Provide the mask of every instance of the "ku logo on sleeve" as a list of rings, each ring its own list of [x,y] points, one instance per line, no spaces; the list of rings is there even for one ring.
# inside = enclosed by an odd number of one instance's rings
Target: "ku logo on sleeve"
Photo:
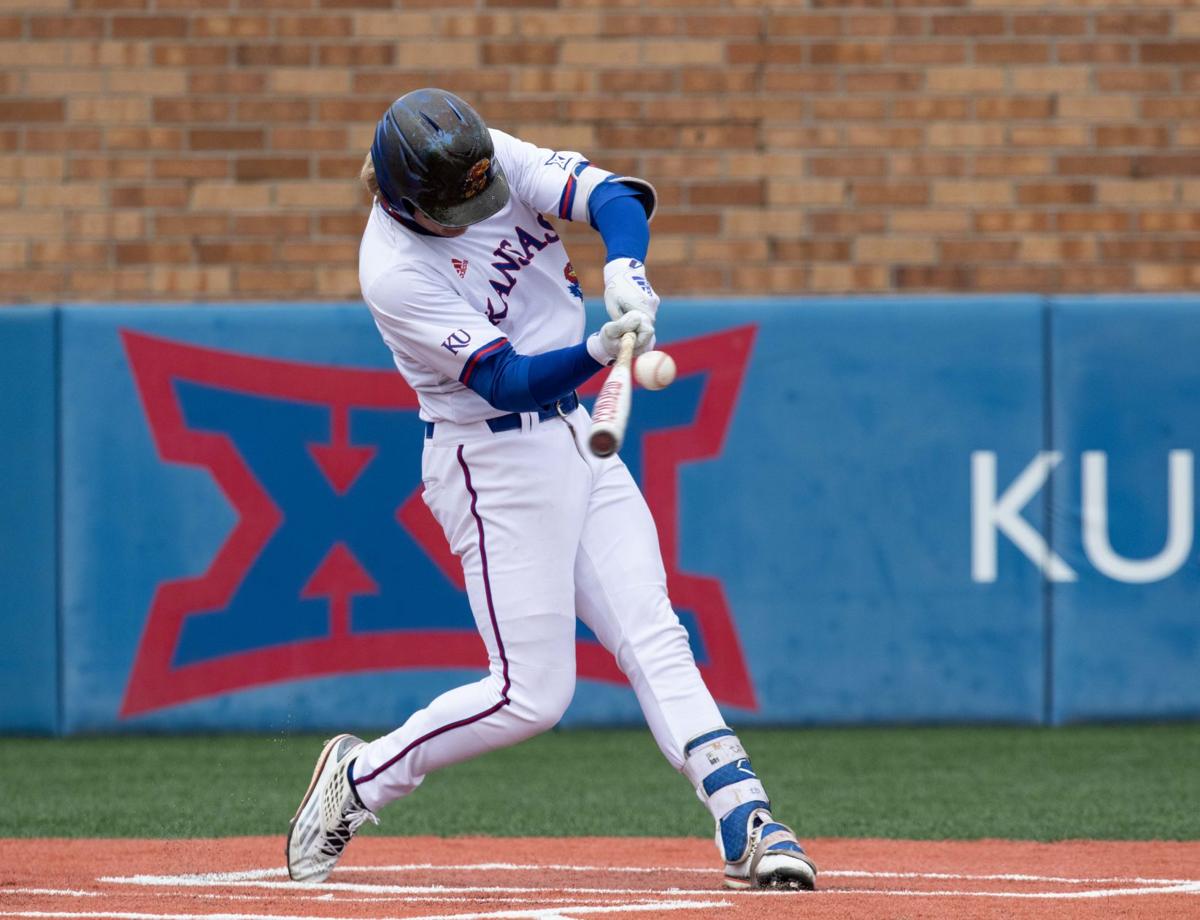
[[[198,560],[194,578],[165,572],[154,594],[123,698],[121,718],[259,685],[360,671],[486,667],[485,655],[464,597],[461,568],[421,498],[419,481],[405,482],[394,470],[415,470],[422,443],[415,395],[395,371],[304,364],[211,349],[125,330],[121,337],[160,459],[202,469],[215,481],[237,518],[212,560]],[[672,344],[681,379],[670,390],[647,396],[623,454],[656,517],[671,595],[689,632],[703,677],[719,702],[754,709],[757,703],[730,610],[719,578],[679,571],[679,467],[717,457],[733,414],[754,336],[754,327],[742,327]],[[608,682],[625,682],[612,658],[581,625],[577,651],[579,676]],[[442,344],[460,347],[459,330]],[[602,381],[596,379],[582,394],[593,396]]]
[[[449,335],[442,343],[442,347],[455,356],[464,348],[471,343],[471,335],[465,330],[459,329]]]

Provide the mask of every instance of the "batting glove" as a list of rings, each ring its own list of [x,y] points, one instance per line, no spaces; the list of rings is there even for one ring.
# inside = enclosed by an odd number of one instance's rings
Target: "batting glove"
[[[605,304],[609,317],[614,320],[631,311],[636,310],[646,314],[653,320],[661,300],[647,280],[644,263],[636,259],[620,258],[608,262],[604,267],[605,293]]]
[[[655,331],[652,318],[641,311],[634,310],[623,315],[619,318],[604,324],[598,332],[592,334],[587,341],[587,350],[594,360],[603,365],[611,365],[619,352],[622,335],[630,331],[636,334],[634,356],[639,355],[653,347]]]

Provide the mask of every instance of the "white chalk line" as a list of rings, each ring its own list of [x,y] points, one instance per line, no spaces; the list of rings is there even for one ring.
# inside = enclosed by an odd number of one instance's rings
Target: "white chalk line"
[[[474,886],[447,884],[421,885],[399,885],[338,882],[311,883],[260,881],[210,882],[185,877],[160,876],[138,877],[129,878],[109,877],[99,878],[100,882],[114,884],[130,884],[145,887],[216,887],[257,888],[269,890],[343,892],[359,894],[433,894],[452,893],[515,894],[566,893],[586,895],[608,894],[623,895],[692,895],[710,897],[715,893],[711,890],[656,889],[621,889],[604,887]]]
[[[949,889],[823,888],[814,893],[767,891],[743,892],[670,888],[660,889],[567,887],[406,885],[336,882],[302,884],[274,880],[286,875],[283,869],[273,867],[235,872],[170,875],[104,876],[97,882],[144,887],[197,888],[228,887],[294,891],[295,899],[330,904],[345,902],[378,902],[429,903],[461,902],[470,893],[517,904],[539,905],[436,916],[440,920],[518,920],[565,920],[589,914],[658,911],[702,910],[735,905],[737,898],[771,896],[792,898],[841,896],[958,897],[1034,900],[1072,900],[1171,894],[1200,895],[1200,880],[1129,877],[1078,878],[1010,873],[987,874],[899,872],[858,870],[826,870],[823,877],[878,879],[912,879],[1042,883],[1076,886],[1102,884],[1122,886],[1086,891],[986,891]],[[388,866],[349,866],[338,869],[339,875],[351,872],[394,873],[424,871],[562,871],[655,874],[681,872],[715,874],[715,870],[690,867],[628,867],[492,863],[440,865],[426,863]],[[124,920],[334,920],[338,918],[245,913],[199,914],[99,911],[22,911],[0,911],[0,917]],[[69,889],[0,887],[2,892],[70,897],[95,897],[102,893]],[[221,894],[196,892],[197,898],[237,900],[263,900],[271,894]],[[587,904],[571,898],[620,897],[631,899],[621,904]],[[369,897],[334,897],[338,893]]]
[[[692,867],[649,867],[593,866],[574,864],[525,864],[503,863],[451,864],[417,863],[411,864],[368,866],[341,866],[336,870],[338,874],[379,872],[388,873],[423,871],[485,872],[500,871],[531,871],[602,872],[648,874],[669,872],[674,873],[689,873],[718,874],[721,869],[710,866],[702,868]],[[219,880],[241,881],[288,876],[285,868],[266,868],[232,872],[198,873],[193,876]]]
[[[821,869],[821,878],[859,878],[1000,881],[1080,885],[1105,884],[1176,886],[1200,883],[1200,879],[1172,878],[1150,878],[1133,876],[1073,877],[1011,873],[984,874]],[[350,873],[395,873],[425,871],[444,872],[547,871],[602,872],[640,874],[658,874],[697,873],[716,876],[720,870],[712,868],[672,867],[587,866],[559,864],[516,864],[512,863],[444,864],[421,863],[373,866],[341,866],[336,871],[339,876]],[[287,877],[286,868],[266,868],[244,871],[161,876],[143,875],[100,878],[105,882],[121,884],[164,885],[214,885]],[[367,883],[365,887],[373,890],[383,887]],[[328,890],[331,883],[321,883],[317,886]],[[284,887],[297,888],[299,883],[289,883]]]
[[[496,896],[539,896],[545,893],[588,895],[683,898],[673,903],[696,906],[695,898],[761,896],[795,897],[796,893],[787,891],[719,892],[679,888],[647,889],[564,887],[410,885],[376,885],[338,882],[302,883],[266,881],[215,881],[166,876],[124,878],[102,877],[101,882],[137,885],[147,887],[252,887],[261,889],[298,891],[305,890],[339,891],[360,894],[425,895],[446,894]],[[1014,892],[931,889],[927,890],[838,888],[817,890],[816,894],[827,896],[868,894],[873,895],[895,894],[904,896],[951,897],[955,896],[1021,899],[1090,899],[1121,896],[1200,893],[1200,882],[1187,882],[1182,884],[1113,888],[1084,891]]]
[[[307,901],[342,904],[351,903],[382,903],[453,902],[460,903],[464,900],[461,896],[441,895],[400,895],[373,897],[336,897],[332,894],[315,896],[297,895],[289,896],[289,901]],[[203,893],[189,895],[189,898],[237,901],[252,901],[275,900],[276,896],[272,894],[212,894]],[[517,903],[545,903],[576,904],[580,903],[580,898],[521,897],[507,896],[496,900],[511,901]],[[705,896],[722,896],[722,891],[705,892]],[[654,900],[652,896],[640,900]]]
[[[651,895],[675,897],[712,897],[711,889],[695,890],[677,888],[653,889],[499,886],[396,885],[343,882],[304,885],[270,880],[284,876],[285,870],[273,867],[235,872],[176,875],[142,875],[100,878],[101,882],[147,886],[200,887],[245,887],[294,890],[302,888],[370,895],[411,895],[445,893],[499,895],[533,895],[550,892],[578,895]],[[971,874],[963,873],[872,871],[848,869],[822,871],[824,878],[911,879],[1054,884],[1079,886],[1090,885],[1117,885],[1121,887],[1082,892],[962,892],[970,895],[1013,898],[1110,897],[1138,894],[1195,893],[1200,886],[1200,880],[1129,877],[1078,878],[1014,873]],[[691,867],[649,867],[546,865],[493,862],[457,865],[425,863],[378,866],[348,866],[339,868],[338,874],[353,872],[398,873],[422,871],[475,872],[578,871],[647,874],[667,872],[701,872],[714,875],[716,870]],[[831,894],[898,891],[902,889],[825,889],[819,890]],[[775,894],[792,895],[788,892],[744,892],[753,895]],[[948,896],[947,892],[928,890],[929,896]],[[912,890],[913,897],[922,891]]]
[[[825,889],[812,893],[805,893],[805,897],[817,894],[873,895],[927,897],[973,897],[1007,899],[1024,899],[1071,900],[1170,894],[1200,894],[1200,883],[1161,887],[1145,887],[1114,889],[1099,889],[1090,891],[1036,892],[998,892],[943,890],[865,889]]]
[[[314,901],[326,904],[369,903],[373,904],[392,903],[462,903],[465,899],[460,896],[412,895],[359,898],[336,898],[332,894],[320,896],[308,896],[296,895],[289,897],[289,901]],[[520,904],[546,904],[579,905],[585,903],[578,898],[520,897],[508,895],[495,900]],[[273,895],[198,894],[189,896],[193,898],[235,901],[252,901],[275,900]],[[628,903],[647,903],[655,901],[654,897],[632,898]],[[721,896],[723,892],[705,892],[706,897]]]
[[[896,872],[852,870],[821,871],[821,876],[830,876],[850,878],[878,878],[952,880],[997,881],[1051,883],[1079,885],[1101,884],[1161,885],[1166,886],[1200,884],[1197,879],[1163,879],[1132,877],[1105,877],[1081,878],[1010,873],[988,874],[972,874],[925,872]]]
[[[339,876],[346,873],[393,873],[423,871],[469,872],[524,871],[601,872],[637,874],[690,873],[717,875],[721,870],[713,867],[643,867],[566,864],[523,864],[494,862],[461,865],[423,863],[374,866],[341,866],[336,870]],[[1011,873],[985,874],[820,869],[820,877],[873,878],[917,878],[945,880],[1005,881],[1074,884],[1105,884],[1122,883],[1142,885],[1179,885],[1197,883],[1200,879],[1162,879],[1123,876],[1082,878]],[[204,877],[245,880],[286,876],[286,868],[270,868],[238,872],[204,874]]]
[[[679,902],[675,901],[647,901],[634,904],[608,905],[574,905],[560,909],[506,910],[452,914],[435,914],[422,917],[386,918],[381,920],[499,920],[506,917],[515,920],[571,920],[569,915],[580,915],[722,908],[732,906],[730,901]],[[291,915],[230,913],[211,913],[189,914],[184,913],[31,911],[0,911],[0,917],[57,918],[68,920],[75,918],[100,918],[104,920],[334,920],[325,916],[308,917]]]

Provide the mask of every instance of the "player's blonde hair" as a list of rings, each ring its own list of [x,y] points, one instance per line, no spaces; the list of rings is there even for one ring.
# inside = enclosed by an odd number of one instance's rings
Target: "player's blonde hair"
[[[361,182],[368,191],[374,197],[380,197],[380,191],[375,171],[373,160],[370,151],[368,151],[360,171],[359,178]]]

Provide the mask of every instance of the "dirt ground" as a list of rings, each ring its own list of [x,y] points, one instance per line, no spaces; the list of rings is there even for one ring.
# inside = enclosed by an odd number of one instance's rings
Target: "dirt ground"
[[[854,839],[813,840],[808,847],[820,867],[817,892],[731,892],[721,887],[721,872],[712,843],[693,839],[615,838],[363,838],[355,841],[330,880],[320,886],[290,883],[283,867],[283,837],[199,840],[0,840],[0,917],[129,920],[396,920],[418,918],[569,920],[600,914],[685,918],[710,916],[741,920],[784,916],[845,920],[972,918],[1200,918],[1200,843],[1075,841],[1049,844],[1006,841],[937,842]]]

